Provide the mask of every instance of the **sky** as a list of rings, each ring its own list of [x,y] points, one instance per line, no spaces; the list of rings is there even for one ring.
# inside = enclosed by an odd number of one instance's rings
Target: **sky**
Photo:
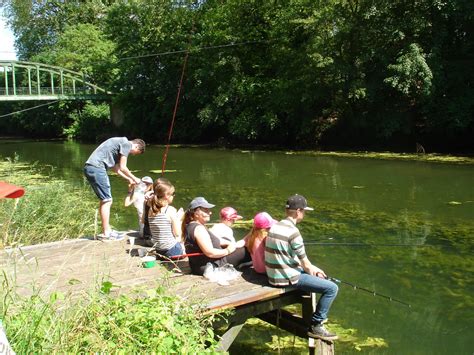
[[[14,38],[13,34],[10,29],[7,28],[6,22],[4,18],[0,15],[0,60],[16,60],[16,53],[14,47]]]

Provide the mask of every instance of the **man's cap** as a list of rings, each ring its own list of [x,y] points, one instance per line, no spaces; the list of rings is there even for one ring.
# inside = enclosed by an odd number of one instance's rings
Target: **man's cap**
[[[199,207],[207,208],[211,208],[215,207],[215,205],[208,203],[208,201],[203,197],[195,197],[191,202],[188,207],[189,210],[193,210]]]
[[[254,216],[253,225],[256,228],[263,229],[267,229],[272,227],[277,221],[272,218],[267,212],[261,212]]]
[[[221,209],[220,214],[221,219],[235,221],[243,218],[242,216],[238,215],[237,211],[234,208],[230,207],[225,207]]]
[[[24,188],[17,186],[4,182],[0,182],[0,198],[18,198],[23,196],[25,192]]]
[[[312,211],[315,208],[308,207],[307,201],[305,197],[301,195],[297,194],[296,194],[289,197],[286,203],[286,209],[294,210],[301,209]]]
[[[153,184],[153,182],[152,178],[148,176],[145,176],[141,178],[141,181],[145,183]]]

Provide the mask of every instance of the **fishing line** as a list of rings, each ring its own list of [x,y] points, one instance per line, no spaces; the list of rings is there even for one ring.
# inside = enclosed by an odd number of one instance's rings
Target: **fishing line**
[[[13,112],[8,114],[0,115],[0,119],[1,118],[13,115],[17,113],[19,113],[35,109],[41,107],[46,106],[57,102],[60,100],[56,100],[46,103],[42,104],[25,109]]]
[[[433,245],[415,244],[393,243],[384,243],[380,244],[374,243],[350,243],[340,242],[342,243],[334,242],[312,242],[310,241],[303,244],[307,245],[311,245],[332,246],[350,246],[373,247],[426,247],[433,247]]]
[[[358,286],[349,282],[332,277],[328,277],[327,279],[336,283],[341,283],[351,287],[355,290],[361,290],[371,294],[374,296],[378,296],[389,300],[390,301],[396,302],[408,307],[411,308],[411,305],[407,303],[397,299],[390,296],[384,295],[368,289],[361,287]]]
[[[256,41],[250,41],[234,43],[234,42],[229,43],[220,45],[206,46],[193,48],[192,50],[196,52],[206,50],[212,49],[227,48],[231,47],[248,45],[252,44],[269,43],[271,40],[260,40]],[[131,56],[127,57],[117,58],[117,61],[123,61],[127,60],[144,58],[153,57],[163,56],[175,54],[186,53],[190,51],[190,49],[183,49],[179,50],[169,51],[164,52],[152,53],[143,55]]]

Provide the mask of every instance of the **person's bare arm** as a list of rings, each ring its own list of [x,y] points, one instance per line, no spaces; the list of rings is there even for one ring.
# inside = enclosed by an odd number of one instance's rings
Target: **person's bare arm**
[[[135,184],[136,184],[140,183],[140,179],[133,175],[130,171],[127,166],[127,157],[123,155],[121,155],[119,160],[117,174],[118,174],[126,179],[132,180]]]
[[[236,248],[240,248],[245,246],[245,240],[243,239],[238,241],[237,241],[235,245],[236,245]]]
[[[173,234],[178,241],[181,241],[181,222],[179,218],[176,210],[173,206],[169,206],[168,211],[167,213],[171,221],[172,230]]]
[[[302,258],[304,259],[300,259],[300,263],[306,273],[315,276],[326,279],[327,277],[323,270],[317,267],[311,263],[307,257]]]
[[[207,257],[212,258],[220,258],[228,255],[235,251],[235,245],[231,244],[225,249],[217,249],[213,247],[210,235],[204,226],[198,226],[195,230],[195,238],[199,247]]]
[[[125,207],[127,207],[131,205],[134,201],[134,185],[130,184],[129,183],[128,193],[125,199],[124,203]]]

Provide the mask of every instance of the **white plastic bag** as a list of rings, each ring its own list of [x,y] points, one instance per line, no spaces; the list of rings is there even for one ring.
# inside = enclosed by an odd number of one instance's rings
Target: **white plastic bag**
[[[229,285],[229,281],[233,280],[240,276],[240,272],[235,269],[233,265],[229,264],[226,264],[220,267],[215,267],[213,263],[207,262],[203,275],[207,279],[212,282],[216,282],[220,285]]]

